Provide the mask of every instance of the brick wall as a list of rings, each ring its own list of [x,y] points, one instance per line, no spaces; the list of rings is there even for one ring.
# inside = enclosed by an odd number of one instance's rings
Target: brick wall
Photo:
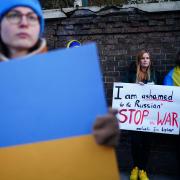
[[[111,106],[112,96],[112,90],[113,82],[118,81],[124,81],[127,69],[129,64],[136,59],[136,55],[139,50],[144,48],[150,51],[154,66],[160,73],[162,79],[164,74],[172,68],[174,64],[174,58],[177,51],[180,50],[180,11],[149,13],[130,8],[118,12],[111,9],[97,13],[93,13],[87,10],[78,10],[68,14],[68,18],[51,19],[46,21],[46,35],[48,42],[49,49],[62,48],[66,47],[68,40],[75,39],[79,40],[84,44],[90,42],[96,42],[99,50],[100,61],[102,68],[105,86],[105,90],[108,104]],[[153,144],[151,161],[149,166],[152,171],[176,173],[176,161],[174,154],[175,148],[174,137],[171,135],[157,135]],[[128,132],[123,131],[120,146],[117,150],[117,154],[119,162],[121,168],[128,168],[131,164],[131,158],[129,150],[129,139]],[[159,164],[156,162],[158,160]]]

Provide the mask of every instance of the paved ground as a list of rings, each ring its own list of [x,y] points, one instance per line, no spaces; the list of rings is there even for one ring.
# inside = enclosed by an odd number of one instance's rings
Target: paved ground
[[[179,180],[180,178],[180,177],[171,175],[159,175],[151,174],[149,177],[150,180]],[[119,180],[129,180],[129,178],[130,174],[126,172],[121,172],[121,179]]]

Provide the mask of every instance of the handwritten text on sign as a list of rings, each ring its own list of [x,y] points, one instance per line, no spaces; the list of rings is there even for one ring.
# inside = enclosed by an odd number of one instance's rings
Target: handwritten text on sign
[[[117,117],[119,121],[120,128],[123,129],[130,130],[151,132],[171,134],[179,134],[179,130],[180,112],[179,108],[180,102],[180,87],[167,86],[153,85],[146,85],[148,84],[143,85],[128,83],[114,83],[113,94],[113,102],[112,107],[118,109]]]

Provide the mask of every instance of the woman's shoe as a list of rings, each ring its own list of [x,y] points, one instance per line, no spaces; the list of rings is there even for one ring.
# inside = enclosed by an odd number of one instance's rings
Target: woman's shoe
[[[148,176],[147,175],[146,171],[142,170],[140,170],[139,173],[139,179],[142,180],[149,180]]]
[[[130,179],[131,180],[138,180],[138,170],[139,172],[138,167],[134,167],[131,172]]]

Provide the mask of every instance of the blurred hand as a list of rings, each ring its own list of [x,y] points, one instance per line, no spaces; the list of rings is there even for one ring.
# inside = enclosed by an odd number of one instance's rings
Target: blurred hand
[[[106,115],[98,117],[96,119],[95,123],[93,127],[93,132],[96,142],[101,145],[112,146],[116,146],[118,144],[120,135],[120,130],[118,125],[118,121],[115,115],[116,115],[118,111],[114,109],[109,109],[109,111]]]

